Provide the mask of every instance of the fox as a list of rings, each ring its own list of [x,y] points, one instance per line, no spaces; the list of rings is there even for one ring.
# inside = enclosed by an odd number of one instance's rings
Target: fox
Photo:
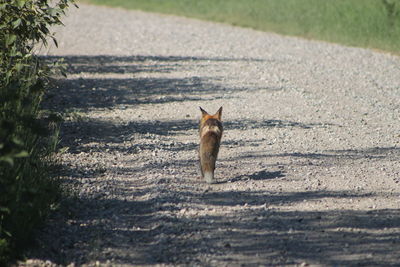
[[[203,108],[199,107],[202,114],[200,121],[199,129],[200,137],[199,153],[201,176],[206,182],[210,184],[215,183],[214,174],[215,167],[218,154],[223,131],[223,127],[221,119],[222,113],[222,107],[213,115],[208,114]]]

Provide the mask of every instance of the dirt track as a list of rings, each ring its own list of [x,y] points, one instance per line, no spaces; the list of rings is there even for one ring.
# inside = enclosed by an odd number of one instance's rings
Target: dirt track
[[[70,148],[62,156],[60,175],[68,186],[74,188],[75,196],[63,201],[60,211],[54,214],[38,239],[39,249],[32,252],[25,265],[91,265],[162,266],[166,265],[209,266],[333,265],[337,266],[366,265],[398,266],[400,260],[400,58],[367,50],[351,48],[176,17],[81,5],[79,10],[72,9],[64,27],[58,30],[59,48],[40,52],[54,58],[64,57],[68,65],[68,79],[62,80],[46,102],[50,106],[68,115],[62,129],[62,145]],[[199,179],[197,157],[199,105],[212,113],[223,105],[224,135],[216,173],[219,184],[208,185]]]

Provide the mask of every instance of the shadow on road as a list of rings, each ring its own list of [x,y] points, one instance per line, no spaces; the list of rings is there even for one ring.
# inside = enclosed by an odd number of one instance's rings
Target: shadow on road
[[[251,174],[241,175],[238,176],[227,180],[223,182],[234,182],[241,181],[256,180],[260,180],[273,179],[285,177],[284,173],[281,171],[272,171],[272,172],[264,170],[260,170],[262,171],[258,171]]]
[[[35,256],[45,260],[49,259],[56,263],[80,265],[94,259],[103,262],[111,259],[114,264],[146,265],[159,263],[170,264],[211,265],[211,259],[217,259],[227,265],[246,262],[245,266],[276,265],[293,265],[307,262],[338,266],[369,265],[396,266],[400,261],[400,211],[392,209],[360,210],[333,210],[328,207],[326,211],[280,211],[268,208],[274,204],[292,204],[302,201],[316,201],[327,198],[342,199],[360,199],[372,196],[349,192],[313,191],[303,192],[237,191],[210,192],[206,191],[191,191],[163,192],[145,201],[119,200],[120,197],[139,196],[159,191],[159,184],[149,184],[145,181],[133,182],[127,178],[122,185],[114,184],[109,187],[127,186],[130,190],[120,190],[118,198],[113,195],[112,189],[105,189],[110,195],[91,198],[80,197],[64,200],[62,211],[53,215],[49,224],[54,224],[47,234],[54,237],[51,243],[40,243],[41,249]],[[58,81],[58,87],[48,95],[45,106],[55,111],[66,112],[76,109],[83,111],[99,108],[121,108],[125,105],[141,105],[194,100],[225,98],[231,91],[251,90],[247,88],[222,88],[206,77],[192,77],[181,79],[155,78],[92,78],[72,78]],[[130,141],[133,134],[151,134],[160,138],[184,133],[197,128],[197,122],[192,120],[148,121],[137,121],[122,125],[116,125],[108,121],[82,119],[64,123],[62,132],[63,144],[70,147],[69,153],[112,151],[124,153],[135,153],[139,150],[155,150],[155,144],[134,144],[128,148],[121,145],[124,141]],[[187,62],[205,63],[215,61],[256,60],[252,59],[241,59],[161,57],[66,56],[68,74],[93,73],[120,74],[145,72],[152,73],[169,73],[189,66]],[[400,149],[395,147],[378,147],[361,150],[339,150],[316,153],[291,153],[254,155],[250,157],[282,157],[316,159],[327,165],[333,160],[343,161],[364,158],[382,159],[389,156],[394,160],[400,160]],[[307,124],[293,121],[277,120],[254,121],[256,120],[225,121],[226,130],[241,130],[279,127],[309,129],[327,125],[322,123]],[[285,179],[285,171],[256,170],[249,174],[229,178],[223,183],[277,179]],[[193,209],[204,209],[209,206],[224,207],[226,215],[186,215],[179,206],[194,198]],[[198,144],[177,142],[173,145],[161,145],[161,149],[176,152],[196,149]],[[187,168],[196,162],[192,161],[167,161],[151,166],[157,170],[162,170],[167,166]],[[71,166],[64,166],[64,170],[70,173],[71,179],[91,179],[98,175],[97,171],[75,175],[80,172]],[[141,169],[117,168],[120,174],[131,177],[132,173],[143,171],[147,165]],[[114,146],[103,147],[98,145],[91,147],[90,142],[100,142]],[[229,143],[232,147],[246,145],[240,140]],[[233,161],[238,161],[250,155],[238,155]],[[148,185],[146,190],[141,189],[138,185]],[[59,59],[54,57],[47,60]]]
[[[155,198],[144,202],[138,201],[121,201],[114,199],[79,199],[79,209],[72,210],[74,218],[57,227],[59,239],[50,244],[53,255],[46,254],[42,259],[49,259],[60,264],[67,264],[71,262],[71,254],[79,246],[79,255],[74,255],[75,264],[81,264],[94,259],[104,263],[112,257],[113,264],[124,264],[139,265],[163,263],[168,264],[205,264],[214,259],[231,264],[245,262],[250,266],[258,266],[266,263],[274,265],[300,264],[304,262],[343,266],[364,265],[396,266],[400,259],[398,255],[399,243],[400,211],[391,209],[367,211],[359,210],[295,211],[278,211],[267,207],[274,203],[291,203],[299,201],[315,201],[326,198],[342,198],[355,199],[371,196],[353,194],[349,192],[317,192],[276,194],[263,191],[255,192],[215,192],[203,194],[195,194],[188,192],[170,197]],[[200,203],[206,205],[234,207],[243,206],[247,208],[232,210],[225,216],[208,215],[194,216],[170,216],[167,212],[176,210],[178,204],[184,203],[188,193]],[[210,255],[210,259],[204,260],[201,255]],[[109,255],[106,248],[112,248]],[[65,258],[59,256],[62,251]],[[111,252],[119,251],[117,255]],[[392,257],[386,258],[389,253]]]
[[[128,57],[106,56],[67,56],[63,57],[49,56],[44,58],[48,63],[63,59],[67,67],[66,72],[70,75],[70,79],[61,79],[56,82],[57,87],[50,91],[47,95],[46,107],[56,109],[61,112],[73,110],[85,111],[89,109],[118,107],[123,108],[128,105],[151,104],[197,100],[227,99],[231,93],[252,89],[248,88],[226,88],[215,83],[215,78],[194,76],[183,78],[171,78],[155,77],[151,75],[181,71],[192,68],[205,68],[211,62],[259,61],[258,59],[254,59],[179,57],[172,57],[134,56]],[[133,77],[138,73],[146,73],[150,77]],[[88,77],[84,78],[74,78],[73,74],[79,74]],[[103,76],[96,78],[101,74]]]

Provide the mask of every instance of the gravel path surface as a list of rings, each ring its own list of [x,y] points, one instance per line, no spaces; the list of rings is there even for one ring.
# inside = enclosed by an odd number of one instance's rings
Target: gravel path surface
[[[61,156],[60,175],[67,186],[73,189],[73,197],[63,200],[60,210],[56,212],[38,238],[38,247],[21,266],[47,265],[132,266],[293,266],[326,265],[337,266],[366,265],[399,266],[400,255],[400,58],[372,51],[301,39],[183,18],[85,5],[81,4],[79,9],[72,8],[65,21],[66,27],[58,29],[59,48],[40,52],[53,58],[64,57],[68,65],[68,78],[58,81],[58,87],[49,97],[46,104],[68,114],[62,129],[62,145],[70,149]],[[217,184],[208,186],[200,179],[197,159],[199,106],[212,113],[223,105],[224,134],[216,172]]]

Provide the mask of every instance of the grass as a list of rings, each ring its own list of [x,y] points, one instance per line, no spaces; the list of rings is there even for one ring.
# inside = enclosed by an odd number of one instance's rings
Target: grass
[[[252,28],[263,31],[271,31],[281,34],[328,41],[347,45],[377,49],[400,54],[400,0],[336,0],[332,1],[322,0],[254,0],[250,1],[240,0],[116,0],[83,0],[88,3],[111,6],[184,16],[226,23],[234,25]]]

